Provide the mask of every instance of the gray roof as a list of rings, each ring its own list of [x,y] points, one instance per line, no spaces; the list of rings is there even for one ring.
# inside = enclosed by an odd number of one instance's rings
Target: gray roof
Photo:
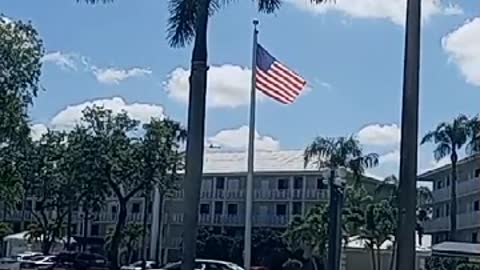
[[[446,241],[448,242],[443,242],[432,246],[432,251],[435,252],[447,253],[458,254],[464,254],[479,255],[480,257],[480,244],[461,242],[452,242]]]
[[[280,150],[276,151],[256,151],[254,158],[254,172],[291,172],[298,171],[302,172],[309,171],[311,172],[319,170],[315,165],[310,164],[306,167],[304,167],[304,159],[302,150]],[[213,151],[208,150],[205,154],[204,159],[204,174],[229,173],[247,173],[247,152],[235,152]]]
[[[427,178],[430,177],[438,173],[446,170],[450,170],[451,166],[450,162],[447,164],[437,168],[420,173],[420,174],[416,177],[421,179],[424,181],[433,180]],[[461,166],[463,164],[480,159],[480,154],[476,154],[464,158],[458,161],[457,166]]]

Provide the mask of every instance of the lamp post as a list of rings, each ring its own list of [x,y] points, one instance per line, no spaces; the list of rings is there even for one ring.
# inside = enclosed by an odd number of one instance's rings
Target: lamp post
[[[344,188],[346,184],[346,169],[342,166],[337,168],[333,168],[326,172],[329,184],[330,193],[329,204],[329,218],[328,231],[329,235],[328,244],[328,257],[327,261],[329,270],[338,270],[340,265],[341,247],[341,217],[343,206],[343,200]]]

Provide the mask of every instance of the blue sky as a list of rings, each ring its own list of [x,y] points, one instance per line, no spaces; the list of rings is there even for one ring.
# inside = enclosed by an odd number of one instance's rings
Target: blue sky
[[[338,0],[336,5],[312,6],[303,0],[287,0],[280,11],[270,16],[256,14],[252,1],[236,1],[211,19],[209,27],[209,108],[207,114],[207,135],[210,142],[221,145],[224,149],[243,148],[246,140],[248,113],[248,94],[252,39],[252,18],[260,18],[259,42],[280,60],[303,76],[308,82],[308,88],[293,105],[284,106],[258,94],[257,118],[258,146],[262,149],[303,149],[316,135],[333,136],[357,134],[367,151],[376,151],[382,155],[380,167],[371,171],[372,175],[383,176],[398,173],[398,150],[404,42],[404,0]],[[0,0],[0,11],[11,19],[30,20],[37,29],[44,41],[46,52],[41,83],[46,89],[36,100],[31,112],[32,124],[40,133],[45,127],[64,128],[79,120],[79,110],[91,102],[101,103],[115,110],[125,109],[138,119],[145,120],[152,116],[165,115],[185,123],[187,80],[191,48],[171,49],[166,40],[167,1],[120,1],[107,5],[90,6],[66,0],[37,1],[17,0]],[[479,113],[480,87],[480,19],[480,4],[470,0],[424,0],[424,19],[422,43],[420,129],[421,135],[441,121],[449,120],[460,113],[471,115]],[[440,165],[432,160],[431,147],[422,145],[419,155],[420,171]]]

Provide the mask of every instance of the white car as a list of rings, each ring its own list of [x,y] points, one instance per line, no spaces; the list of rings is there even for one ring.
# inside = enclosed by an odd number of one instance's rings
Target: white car
[[[0,270],[19,270],[20,268],[20,263],[17,259],[10,257],[6,257],[4,258],[0,258]]]
[[[122,265],[121,270],[142,270],[142,265],[143,261],[139,261],[127,266],[123,266]],[[144,269],[157,269],[159,268],[155,261],[146,261],[146,268]]]
[[[194,269],[197,270],[244,270],[243,268],[233,263],[224,261],[217,260],[201,259],[196,259],[195,262]],[[177,262],[173,263],[169,263],[159,269],[161,270],[181,270],[181,262]]]
[[[32,257],[30,261],[34,263],[35,269],[41,270],[46,269],[47,269],[55,263],[55,256],[39,256],[35,257]]]

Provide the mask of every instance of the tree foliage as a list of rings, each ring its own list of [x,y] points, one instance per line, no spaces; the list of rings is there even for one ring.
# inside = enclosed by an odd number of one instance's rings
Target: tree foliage
[[[0,14],[0,60],[0,199],[10,207],[21,199],[23,182],[22,172],[25,155],[24,150],[28,148],[29,136],[27,109],[32,103],[39,90],[39,80],[41,69],[41,58],[43,54],[43,44],[37,32],[31,24],[18,21],[12,21]]]

